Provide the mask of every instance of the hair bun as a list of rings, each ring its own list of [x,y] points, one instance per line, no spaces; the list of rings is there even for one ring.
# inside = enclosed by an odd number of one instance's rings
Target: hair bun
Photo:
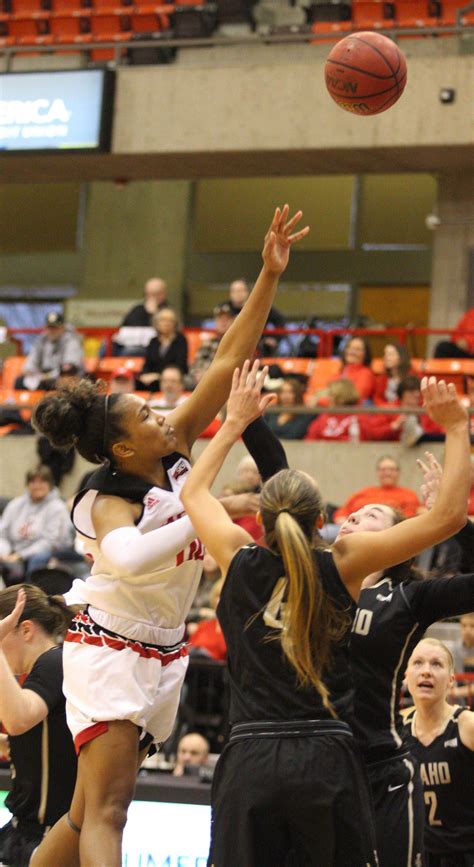
[[[33,425],[38,431],[46,436],[53,446],[59,449],[70,449],[85,430],[88,415],[101,394],[101,387],[86,380],[82,380],[71,388],[60,388],[55,394],[44,397],[35,408],[32,420]]]

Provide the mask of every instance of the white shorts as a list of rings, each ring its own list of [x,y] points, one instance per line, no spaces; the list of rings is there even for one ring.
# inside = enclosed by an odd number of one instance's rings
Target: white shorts
[[[109,721],[129,720],[141,729],[141,738],[148,734],[155,743],[162,743],[171,733],[178,708],[181,689],[188,663],[187,647],[183,640],[172,646],[152,644],[126,637],[95,623],[87,612],[83,611],[76,615],[65,638],[63,656],[67,722],[73,736],[77,754],[84,744],[107,731]],[[114,626],[118,622],[114,616]]]

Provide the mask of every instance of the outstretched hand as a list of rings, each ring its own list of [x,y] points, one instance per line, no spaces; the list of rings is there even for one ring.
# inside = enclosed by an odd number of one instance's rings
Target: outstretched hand
[[[267,270],[278,276],[287,268],[291,246],[306,236],[310,230],[308,226],[293,233],[293,229],[296,227],[302,216],[302,211],[296,212],[294,216],[288,221],[289,207],[286,203],[282,209],[277,207],[271,224],[265,237],[262,257]]]
[[[418,458],[416,462],[423,474],[424,480],[420,487],[421,496],[425,507],[429,510],[432,508],[437,498],[441,482],[443,470],[440,464],[431,452],[425,451],[426,463],[422,460]]]
[[[421,384],[421,391],[423,398],[423,404],[431,418],[438,424],[447,430],[461,423],[466,423],[468,419],[466,408],[460,403],[455,387],[453,383],[447,383],[443,380],[437,381],[435,377],[423,377]]]
[[[226,423],[237,426],[242,432],[253,421],[264,413],[265,409],[277,398],[274,393],[263,395],[261,393],[268,370],[268,366],[260,369],[259,360],[255,361],[251,369],[249,360],[245,360],[242,370],[236,368],[233,375],[232,386],[227,405],[227,412]]]
[[[26,599],[26,592],[21,588],[18,592],[15,606],[12,612],[4,618],[0,620],[0,642],[4,640],[6,636],[12,632],[17,626],[25,605]]]

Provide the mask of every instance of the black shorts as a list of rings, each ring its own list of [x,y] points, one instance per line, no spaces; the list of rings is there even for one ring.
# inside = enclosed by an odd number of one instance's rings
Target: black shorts
[[[368,775],[374,808],[379,867],[420,867],[423,863],[423,840],[425,816],[423,789],[416,760],[406,751],[402,756],[367,766]]]
[[[364,769],[349,728],[340,722],[305,724],[294,722],[241,725],[233,727],[230,740],[217,764],[213,781],[212,798],[211,848],[208,863],[209,867],[337,867],[373,867],[376,863],[373,818]],[[235,740],[236,731],[244,736]]]
[[[438,854],[426,852],[425,861],[425,867],[474,867],[474,851],[469,853],[465,852],[446,854]]]
[[[32,830],[20,830],[15,824],[15,819],[0,829],[0,863],[9,867],[28,867],[33,852],[40,843],[43,838],[43,833],[39,827],[37,831]]]

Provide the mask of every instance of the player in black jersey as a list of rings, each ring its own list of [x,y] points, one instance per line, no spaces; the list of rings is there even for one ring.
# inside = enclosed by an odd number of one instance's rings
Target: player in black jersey
[[[411,750],[418,760],[423,787],[425,807],[425,833],[426,867],[474,867],[474,713],[465,708],[449,704],[446,699],[448,691],[453,685],[453,659],[447,647],[437,639],[425,638],[415,648],[408,663],[407,674],[408,687],[415,705],[406,715],[405,722]]]
[[[421,782],[405,742],[399,708],[400,689],[407,662],[412,651],[428,626],[440,619],[472,610],[474,603],[474,579],[472,575],[423,581],[404,564],[381,575],[370,575],[363,584],[351,640],[351,652],[356,686],[355,709],[355,731],[359,738],[367,764],[375,808],[378,850],[381,867],[394,867],[420,864],[423,845],[424,806]],[[370,506],[350,517],[344,532],[356,532],[371,522],[372,530],[382,529],[400,520],[396,512],[385,506]],[[427,507],[432,508],[439,492],[443,469],[428,452],[428,466],[418,460],[425,474],[425,482],[422,489]],[[455,536],[462,550],[464,568],[474,571],[474,528],[469,521]]]
[[[233,524],[209,490],[228,451],[250,420],[261,412],[269,398],[259,403],[259,377],[245,365],[241,375],[237,370],[225,424],[195,465],[183,490],[182,498],[199,534],[227,576],[217,613],[227,642],[231,682],[231,738],[216,772],[213,796],[213,828],[209,863],[215,867],[283,865],[289,852],[294,848],[298,865],[352,865],[374,863],[371,832],[365,796],[365,786],[344,721],[350,720],[351,684],[345,636],[337,640],[336,619],[321,642],[321,625],[331,623],[331,612],[350,611],[350,597],[357,599],[360,585],[368,570],[374,571],[413,555],[434,539],[450,535],[464,521],[468,484],[465,476],[469,460],[466,416],[453,390],[432,380],[423,384],[427,408],[445,421],[448,433],[446,470],[439,501],[431,512],[379,534],[344,535],[332,552],[311,549],[314,528],[321,525],[321,499],[307,475],[285,470],[266,483],[262,492],[262,519],[269,550],[256,548],[246,532]]]
[[[48,830],[68,809],[76,780],[76,758],[72,738],[66,723],[65,700],[62,690],[63,673],[61,648],[58,644],[58,635],[65,631],[73,615],[60,601],[49,597],[40,589],[31,585],[17,585],[0,591],[0,696],[0,718],[7,733],[12,772],[12,787],[5,802],[14,819],[0,830],[0,863],[17,867],[27,867],[32,853]],[[21,675],[24,679],[20,687],[16,677]]]

